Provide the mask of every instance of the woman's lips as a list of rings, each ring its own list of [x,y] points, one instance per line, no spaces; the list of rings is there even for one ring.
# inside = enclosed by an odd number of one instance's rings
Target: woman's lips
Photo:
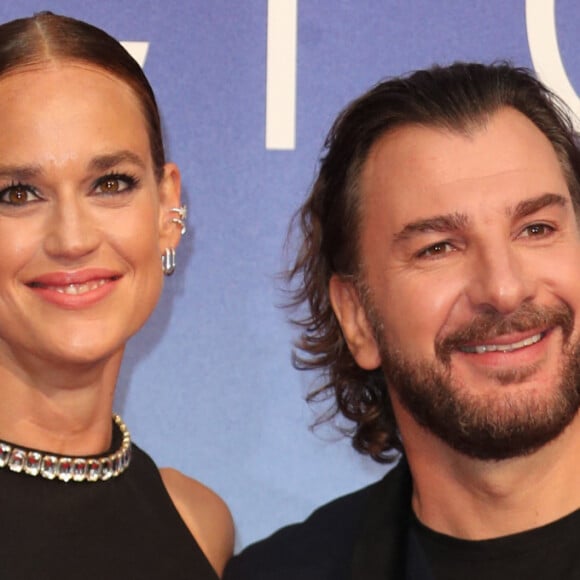
[[[34,287],[43,288],[60,293],[70,295],[79,295],[93,290],[106,284],[111,279],[101,279],[97,280],[93,280],[89,282],[81,284],[69,284],[65,286],[46,286],[41,284],[33,283],[29,286]]]
[[[56,272],[40,275],[26,284],[33,291],[44,299],[54,304],[68,308],[80,308],[90,306],[98,302],[110,293],[116,285],[115,283],[121,278],[120,274],[109,270],[99,269],[89,269],[75,272]]]

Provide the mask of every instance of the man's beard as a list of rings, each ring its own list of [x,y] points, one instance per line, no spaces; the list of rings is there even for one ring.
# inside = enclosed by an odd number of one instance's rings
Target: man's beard
[[[570,342],[574,321],[573,313],[568,306],[545,307],[524,303],[518,311],[506,316],[494,312],[478,315],[464,328],[435,342],[436,361],[411,362],[386,343],[382,322],[370,300],[368,289],[363,289],[361,294],[381,352],[382,367],[388,384],[392,387],[401,403],[417,422],[456,450],[471,457],[483,460],[499,460],[530,454],[559,436],[572,421],[580,407],[580,341]],[[505,334],[539,329],[560,329],[562,333],[563,362],[560,369],[560,381],[557,386],[547,385],[545,392],[519,390],[503,386],[521,384],[538,370],[534,365],[502,370],[489,370],[488,384],[478,392],[477,385],[462,385],[453,378],[451,370],[451,356],[462,344],[492,344],[495,337]]]

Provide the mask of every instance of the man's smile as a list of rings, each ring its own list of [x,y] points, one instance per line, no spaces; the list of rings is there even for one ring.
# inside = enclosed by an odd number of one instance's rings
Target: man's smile
[[[540,341],[546,334],[546,332],[541,332],[529,337],[518,341],[506,344],[496,344],[472,345],[459,346],[459,351],[466,353],[482,354],[490,352],[510,352],[530,346]]]

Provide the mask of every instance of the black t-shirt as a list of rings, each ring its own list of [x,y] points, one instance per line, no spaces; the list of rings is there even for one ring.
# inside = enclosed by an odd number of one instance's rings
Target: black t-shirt
[[[559,579],[580,579],[580,509],[561,519],[541,527],[515,534],[487,540],[476,541],[459,539],[433,531],[419,522],[416,517],[412,516],[409,532],[409,561],[414,562],[421,573],[414,575],[410,573],[410,578],[431,578],[435,580],[512,580],[517,579],[534,580]]]

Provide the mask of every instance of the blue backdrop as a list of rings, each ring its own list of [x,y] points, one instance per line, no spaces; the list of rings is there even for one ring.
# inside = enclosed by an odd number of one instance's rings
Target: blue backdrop
[[[156,92],[163,115],[169,157],[181,167],[193,234],[185,238],[178,252],[178,271],[167,283],[161,303],[147,327],[130,343],[118,388],[116,407],[128,424],[136,441],[161,465],[171,465],[206,483],[226,499],[236,520],[238,549],[285,523],[303,518],[318,504],[379,478],[386,468],[359,456],[333,430],[308,431],[315,415],[304,402],[304,394],[314,377],[295,372],[290,365],[291,343],[296,334],[278,305],[285,300],[276,274],[286,266],[283,248],[289,219],[306,194],[313,179],[324,135],[340,108],[383,77],[460,59],[488,61],[507,58],[522,66],[535,66],[543,78],[565,97],[575,110],[580,110],[574,86],[580,87],[580,63],[577,34],[580,22],[580,5],[573,0],[274,0],[215,1],[209,0],[105,0],[82,4],[74,0],[21,0],[0,5],[0,21],[47,9],[90,21],[123,41],[148,42],[144,68]]]

